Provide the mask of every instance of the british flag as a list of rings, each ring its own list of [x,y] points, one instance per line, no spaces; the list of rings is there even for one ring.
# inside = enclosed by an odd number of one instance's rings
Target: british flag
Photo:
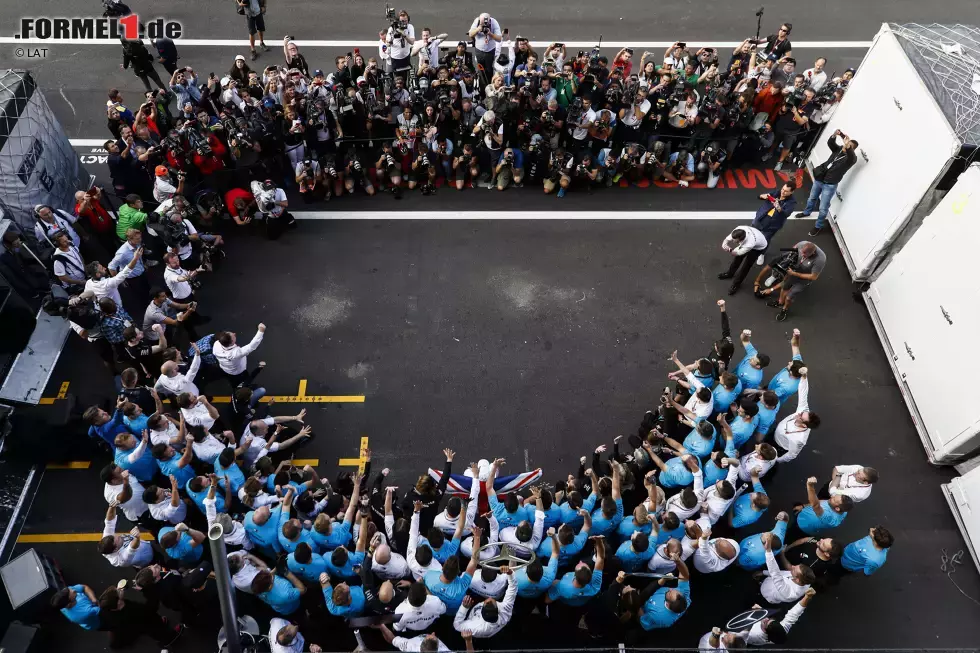
[[[523,472],[517,474],[498,477],[494,479],[494,490],[497,495],[518,492],[530,486],[542,477],[543,471],[539,468],[534,470]],[[456,496],[465,497],[469,496],[472,480],[470,476],[451,474],[447,484],[447,492]],[[479,508],[481,513],[486,513],[489,509],[487,490],[485,481],[480,482]],[[442,471],[429,468],[427,473],[438,483],[442,478]]]

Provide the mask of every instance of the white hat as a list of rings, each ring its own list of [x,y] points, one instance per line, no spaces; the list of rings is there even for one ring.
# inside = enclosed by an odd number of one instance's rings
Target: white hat
[[[231,78],[228,76],[226,76],[221,78],[220,83],[221,87],[223,88],[229,85]]]
[[[241,60],[241,61],[245,61],[245,57],[242,55],[240,54],[235,57],[235,59],[236,61]]]
[[[356,82],[358,85],[365,81],[366,84],[366,78],[363,76],[359,76],[356,81]]]

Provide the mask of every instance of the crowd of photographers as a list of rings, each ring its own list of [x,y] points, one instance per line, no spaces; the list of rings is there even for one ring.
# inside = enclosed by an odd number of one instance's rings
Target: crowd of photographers
[[[829,76],[821,57],[808,69],[793,58],[789,23],[767,38],[748,38],[730,52],[678,42],[659,53],[622,48],[610,61],[597,47],[572,53],[559,41],[538,52],[525,37],[511,38],[493,17],[481,13],[458,42],[425,27],[417,31],[406,11],[387,10],[388,26],[379,32],[377,53],[354,50],[335,57],[326,71],[310,65],[290,36],[283,40],[283,63],[252,69],[243,55],[237,55],[227,72],[199,75],[192,67],[175,68],[166,89],[148,90],[141,106],[130,109],[114,88],[108,101],[110,169],[117,195],[160,201],[180,184],[192,210],[225,214],[240,222],[258,218],[270,225],[289,221],[288,211],[273,198],[283,188],[296,187],[307,203],[348,193],[390,191],[398,198],[406,188],[430,194],[441,184],[463,190],[480,184],[495,188],[530,185],[561,196],[574,189],[591,192],[598,187],[655,181],[685,186],[697,180],[713,188],[726,167],[771,161],[777,171],[797,166],[842,97],[854,72],[850,68],[839,77]],[[237,208],[221,202],[232,188],[247,190]]]

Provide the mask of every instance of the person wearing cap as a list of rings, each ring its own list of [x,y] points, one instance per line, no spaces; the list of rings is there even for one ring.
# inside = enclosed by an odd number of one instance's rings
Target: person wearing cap
[[[185,175],[178,173],[178,183],[175,187],[170,180],[170,172],[166,165],[157,165],[154,171],[155,177],[153,191],[153,197],[159,204],[171,198],[176,194],[183,194],[185,185]]]
[[[282,189],[277,187],[271,178],[264,181],[252,181],[251,189],[258,206],[257,217],[266,222],[267,236],[270,240],[278,238],[284,228],[295,224],[295,218],[287,211],[288,201],[285,193]]]

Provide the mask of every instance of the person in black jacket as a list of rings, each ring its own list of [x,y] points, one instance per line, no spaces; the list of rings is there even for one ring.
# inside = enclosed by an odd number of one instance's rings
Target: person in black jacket
[[[417,500],[422,502],[422,509],[420,513],[420,532],[427,532],[432,527],[435,516],[439,513],[441,500],[446,490],[451,471],[452,461],[456,453],[448,448],[443,450],[446,457],[446,462],[438,485],[428,474],[420,476],[415,486],[406,494],[401,503],[402,513],[409,516],[415,511],[414,504]]]
[[[758,197],[764,201],[757,211],[751,226],[761,231],[767,241],[767,248],[758,255],[757,265],[761,265],[764,261],[765,253],[772,245],[774,236],[782,227],[797,205],[796,199],[792,196],[797,188],[793,182],[786,182],[780,189],[779,195],[775,197],[769,194],[763,194]]]
[[[183,629],[179,623],[176,627],[170,626],[165,618],[161,616],[150,605],[124,599],[122,590],[112,587],[104,591],[99,599],[101,630],[109,632],[110,648],[121,648],[131,645],[143,635],[153,638],[163,647],[168,647],[179,637]]]
[[[135,75],[142,81],[147,91],[153,90],[148,78],[152,78],[158,88],[163,89],[168,88],[160,78],[153,65],[154,59],[141,40],[128,40],[120,37],[123,49],[123,62],[119,65],[124,70],[131,66]]]
[[[169,74],[173,75],[177,68],[177,62],[179,58],[176,46],[172,40],[168,38],[160,38],[152,40],[152,42],[157,51],[159,56],[157,60],[162,64]]]
[[[814,168],[813,179],[813,186],[804,210],[795,217],[808,217],[819,204],[818,216],[813,229],[808,233],[811,237],[819,234],[823,229],[829,209],[830,202],[836,191],[837,186],[845,174],[858,161],[855,151],[859,143],[837,129],[827,142],[832,155],[825,162]]]

